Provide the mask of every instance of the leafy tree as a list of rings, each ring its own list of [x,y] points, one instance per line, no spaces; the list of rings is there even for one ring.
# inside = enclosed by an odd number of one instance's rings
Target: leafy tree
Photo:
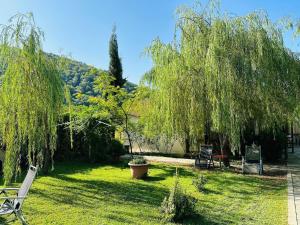
[[[150,106],[143,116],[146,130],[156,131],[163,135],[180,138],[185,144],[185,151],[189,151],[191,144],[196,143],[209,131],[218,132],[221,146],[230,141],[232,151],[239,148],[241,136],[249,123],[254,121],[260,129],[271,129],[285,125],[287,121],[293,120],[295,111],[299,100],[299,60],[294,54],[284,47],[281,28],[272,23],[264,12],[257,12],[241,17],[234,17],[221,14],[214,1],[210,1],[207,7],[197,5],[193,8],[184,7],[178,8],[178,18],[175,38],[173,42],[164,44],[157,38],[147,50],[153,61],[154,66],[150,74],[147,74]]]
[[[11,182],[14,175],[19,171],[21,154],[25,156],[31,164],[37,165],[48,171],[56,145],[56,138],[57,124],[64,101],[64,91],[63,84],[58,66],[58,62],[46,56],[42,49],[41,45],[43,34],[39,28],[34,24],[33,14],[18,14],[10,19],[9,25],[1,27],[1,56],[2,62],[6,68],[2,81],[2,85],[0,91],[0,130],[3,143],[5,146],[6,153],[4,165],[4,177],[6,184]]]
[[[127,80],[122,77],[123,72],[121,60],[119,56],[118,49],[118,45],[116,31],[116,27],[114,27],[113,30],[110,40],[109,45],[109,54],[110,58],[109,69],[109,74],[114,77],[113,84],[115,86],[123,87],[123,86],[126,81]]]
[[[132,153],[132,142],[130,130],[131,126],[130,115],[134,101],[134,92],[128,92],[125,88],[121,88],[113,85],[115,78],[111,76],[107,73],[103,72],[96,78],[96,85],[95,87],[96,91],[100,93],[99,95],[94,97],[90,97],[90,102],[95,108],[95,114],[98,119],[108,121],[108,124],[114,128],[120,131],[124,131],[128,138],[130,150]],[[115,130],[112,131],[115,132]]]

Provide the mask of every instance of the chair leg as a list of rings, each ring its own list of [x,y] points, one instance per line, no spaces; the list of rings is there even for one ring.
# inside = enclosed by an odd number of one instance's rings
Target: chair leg
[[[17,220],[17,216],[16,215],[12,213],[11,215],[14,217],[8,220],[7,219],[7,223],[13,222],[13,221]]]
[[[22,225],[28,225],[21,211],[19,210],[20,211],[15,211],[15,213],[19,220],[21,221]]]

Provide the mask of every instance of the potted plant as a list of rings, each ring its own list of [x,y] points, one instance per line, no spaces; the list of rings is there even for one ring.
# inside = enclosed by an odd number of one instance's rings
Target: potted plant
[[[132,159],[128,164],[130,166],[131,172],[132,177],[136,179],[140,179],[146,177],[148,173],[149,164],[147,162],[144,158],[144,157],[139,156]]]

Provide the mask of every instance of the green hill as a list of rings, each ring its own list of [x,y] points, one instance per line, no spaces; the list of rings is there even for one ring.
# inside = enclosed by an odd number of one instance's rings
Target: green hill
[[[64,65],[65,63],[64,69],[62,73],[62,78],[66,83],[69,87],[72,97],[74,104],[87,104],[87,100],[89,96],[95,96],[100,93],[96,93],[93,87],[96,76],[101,70],[94,67],[78,61],[71,59],[67,58],[63,58],[60,56],[53,54],[48,54],[49,56],[59,60],[64,60]],[[136,85],[130,82],[125,83],[125,87],[129,92],[135,89]],[[80,99],[76,98],[77,94],[81,94],[82,98]],[[3,74],[3,69],[0,68],[0,74]]]
[[[95,92],[94,87],[93,89],[95,79],[97,74],[100,74],[98,73],[105,70],[100,70],[94,67],[81,62],[69,59],[66,59],[66,65],[62,75],[63,80],[68,84],[72,97],[73,100],[75,104],[86,104],[87,102],[88,96],[95,96],[100,93]],[[136,85],[130,82],[126,82],[125,87],[128,91],[133,91],[136,87]],[[81,94],[83,96],[80,100],[76,98],[77,94]],[[54,57],[59,57],[55,55],[54,55]]]

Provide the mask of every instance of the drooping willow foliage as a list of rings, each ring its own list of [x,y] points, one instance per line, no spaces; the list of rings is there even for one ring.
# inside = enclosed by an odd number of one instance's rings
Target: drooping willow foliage
[[[35,24],[32,14],[20,14],[10,19],[9,24],[1,27],[1,58],[3,65],[6,69],[2,79],[2,83],[0,91],[0,126],[1,136],[5,149],[6,153],[4,165],[4,176],[6,183],[9,183],[18,172],[20,167],[20,158],[22,154],[28,159],[29,163],[43,167],[47,170],[50,164],[56,145],[57,123],[64,101],[64,92],[63,83],[60,76],[58,63],[52,59],[43,52],[41,43],[43,38],[43,34]]]
[[[292,120],[299,100],[300,76],[300,68],[299,59],[284,46],[281,28],[272,22],[264,12],[256,12],[240,17],[222,14],[213,0],[205,8],[197,5],[193,8],[183,7],[178,10],[178,18],[174,41],[167,44],[162,43],[159,39],[155,40],[147,50],[153,61],[154,65],[150,78],[150,111],[144,115],[146,133],[154,131],[171,136],[176,136],[182,139],[196,140],[207,132],[207,128],[220,134],[220,141],[229,140],[233,151],[239,147],[241,135],[250,121],[255,121],[258,127],[262,129],[285,125],[288,121]]]

